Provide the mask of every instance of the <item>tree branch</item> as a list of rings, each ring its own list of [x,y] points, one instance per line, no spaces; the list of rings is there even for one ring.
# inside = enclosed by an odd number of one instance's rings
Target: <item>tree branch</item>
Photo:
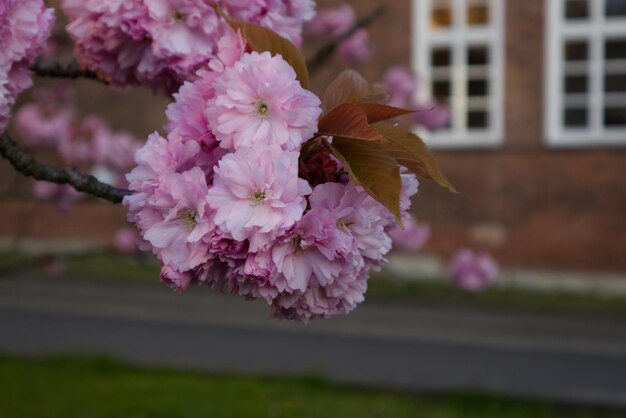
[[[71,79],[84,78],[96,80],[106,84],[108,84],[108,82],[99,78],[97,74],[94,72],[80,68],[78,64],[74,62],[65,65],[57,62],[49,64],[43,65],[40,63],[36,63],[30,68],[36,75],[41,77],[62,78],[67,78]]]
[[[312,74],[324,65],[332,56],[341,43],[352,36],[359,30],[368,26],[372,23],[386,11],[385,6],[380,5],[368,15],[357,21],[349,30],[335,38],[322,47],[314,54],[312,58],[307,61],[307,67],[310,73]]]
[[[9,137],[8,133],[0,134],[0,154],[11,163],[16,170],[26,176],[41,180],[47,181],[60,184],[68,184],[78,191],[92,195],[114,203],[120,203],[124,196],[131,194],[132,192],[128,190],[117,188],[99,181],[94,176],[81,173],[72,168],[67,167],[63,168],[51,167],[36,161],[31,155],[20,149],[14,141]]]

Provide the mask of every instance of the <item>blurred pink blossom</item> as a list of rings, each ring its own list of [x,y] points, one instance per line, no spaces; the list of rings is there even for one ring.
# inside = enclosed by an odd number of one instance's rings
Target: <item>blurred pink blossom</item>
[[[65,212],[70,210],[75,202],[81,198],[81,194],[72,187],[68,185],[64,185],[43,181],[35,181],[33,185],[33,193],[35,197],[44,201],[51,203],[59,210]]]
[[[360,29],[339,45],[338,50],[340,57],[349,63],[361,63],[370,59],[372,54],[369,37],[369,34],[366,29]]]
[[[408,68],[401,66],[396,66],[388,68],[383,77],[383,85],[386,91],[390,95],[388,102],[389,105],[400,107],[407,107],[413,102],[415,93],[417,89],[418,85],[417,81],[414,75]]]
[[[305,25],[305,32],[312,35],[321,36],[338,36],[348,31],[356,21],[356,16],[354,10],[351,5],[343,4],[335,8],[324,9],[317,12],[317,13],[313,19]]]
[[[499,269],[495,261],[487,253],[476,253],[469,249],[463,249],[456,254],[451,261],[448,267],[448,274],[450,281],[462,289],[472,292],[477,292],[486,288],[494,281],[498,274]]]
[[[447,127],[450,122],[451,114],[450,109],[446,106],[433,100],[432,100],[418,104],[420,110],[412,115],[413,120],[417,125],[422,126],[431,131],[435,131]]]
[[[404,225],[404,229],[397,225],[396,225],[390,230],[389,234],[393,241],[394,246],[406,251],[418,251],[423,247],[430,237],[431,233],[431,229],[429,225],[417,222],[414,217],[409,217],[403,220]]]
[[[60,108],[51,111],[36,103],[28,103],[19,108],[14,119],[15,127],[23,143],[31,147],[46,147],[55,146],[59,143],[60,139],[70,136],[72,123],[75,116],[73,110],[68,108]]]
[[[422,126],[431,131],[442,129],[449,125],[451,115],[450,110],[447,106],[432,99],[420,103],[417,99],[417,92],[419,88],[419,84],[413,73],[407,68],[400,66],[395,66],[388,69],[383,76],[383,85],[390,97],[387,103],[393,106],[414,109],[418,111],[409,116],[415,125]]]
[[[114,245],[117,250],[122,253],[132,253],[137,251],[138,247],[137,242],[139,238],[136,228],[128,227],[124,227],[119,229],[115,232],[114,241]]]

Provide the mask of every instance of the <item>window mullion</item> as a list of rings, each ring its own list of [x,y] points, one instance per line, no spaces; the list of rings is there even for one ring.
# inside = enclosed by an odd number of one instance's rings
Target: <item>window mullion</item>
[[[603,118],[602,118],[604,106],[603,101],[604,63],[603,44],[604,38],[602,29],[604,21],[604,0],[596,0],[591,2],[592,6],[591,15],[594,29],[589,39],[590,45],[589,69],[590,85],[589,98],[590,130],[593,136],[600,137],[603,131]]]
[[[464,53],[466,48],[464,37],[462,36],[466,29],[467,15],[466,0],[454,0],[454,29],[457,34],[454,36],[453,55],[453,128],[454,134],[458,137],[464,137],[467,133],[467,85],[468,79]]]

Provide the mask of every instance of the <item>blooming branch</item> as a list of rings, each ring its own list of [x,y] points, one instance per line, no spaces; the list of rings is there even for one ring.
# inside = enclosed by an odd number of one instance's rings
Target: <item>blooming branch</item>
[[[37,161],[30,155],[26,152],[20,149],[6,132],[0,136],[0,154],[11,163],[15,170],[29,177],[59,184],[67,184],[72,186],[78,191],[92,195],[114,203],[120,203],[125,196],[131,194],[130,190],[120,189],[98,181],[94,176],[81,173],[72,168],[67,167],[63,168],[51,167]]]
[[[37,63],[31,66],[31,70],[38,76],[43,77],[76,79],[79,78],[85,78],[97,80],[107,84],[108,82],[99,78],[97,74],[94,72],[80,68],[78,64],[74,62],[64,65],[60,63],[56,62],[55,63],[44,65]]]
[[[385,6],[380,5],[370,13],[370,14],[359,20],[348,30],[335,38],[319,49],[312,58],[307,61],[307,67],[310,73],[313,74],[327,62],[342,42],[348,39],[358,31],[370,25],[385,12]]]

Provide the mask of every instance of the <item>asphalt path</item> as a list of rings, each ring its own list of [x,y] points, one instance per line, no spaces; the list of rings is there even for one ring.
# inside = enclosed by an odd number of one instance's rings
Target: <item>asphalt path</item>
[[[165,365],[217,372],[286,375],[314,374],[335,381],[414,390],[467,390],[503,393],[516,396],[546,398],[566,401],[626,406],[626,322],[620,317],[458,308],[447,306],[415,306],[366,303],[350,316],[305,325],[268,319],[264,304],[247,302],[200,289],[184,295],[174,294],[163,288],[138,284],[111,283],[71,280],[43,280],[30,278],[0,280],[0,351],[32,356],[73,353],[109,355],[138,364]]]

